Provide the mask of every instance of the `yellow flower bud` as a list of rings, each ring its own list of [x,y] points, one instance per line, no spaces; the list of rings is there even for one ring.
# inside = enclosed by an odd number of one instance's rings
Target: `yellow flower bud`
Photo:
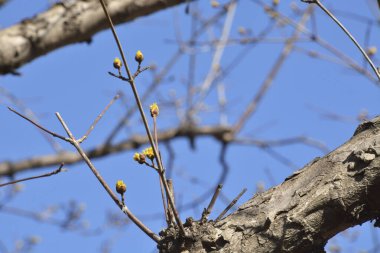
[[[280,0],[272,0],[273,5],[276,6],[278,5]]]
[[[116,184],[116,191],[120,194],[124,194],[126,191],[126,184],[122,181],[124,180],[118,180]]]
[[[211,7],[216,8],[220,6],[220,4],[217,0],[213,0],[210,2],[211,6]]]
[[[144,57],[141,51],[139,50],[138,50],[135,55],[135,59],[140,65],[141,63],[144,59]]]
[[[122,63],[120,59],[116,57],[113,62],[113,64],[114,68],[120,70],[121,66],[122,68]]]
[[[147,157],[152,160],[154,159],[154,154],[153,149],[154,148],[151,147],[147,148],[143,150],[143,154]]]
[[[377,52],[377,48],[374,46],[370,47],[367,49],[367,52],[368,56],[374,56]]]
[[[154,104],[150,105],[150,112],[152,117],[157,117],[159,113],[159,108],[157,104],[158,103],[152,103]]]
[[[134,160],[141,164],[144,164],[145,162],[145,155],[140,153],[135,153],[133,157]]]

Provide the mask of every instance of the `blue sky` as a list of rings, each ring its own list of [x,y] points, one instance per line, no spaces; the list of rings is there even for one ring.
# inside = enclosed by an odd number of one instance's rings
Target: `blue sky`
[[[366,78],[340,65],[311,58],[302,53],[300,49],[313,50],[327,55],[327,51],[310,42],[298,42],[297,49],[286,61],[255,115],[249,121],[239,137],[269,140],[303,135],[324,143],[331,151],[349,139],[358,123],[354,118],[365,109],[371,117],[379,114],[380,102],[380,88]],[[20,69],[22,77],[0,76],[0,86],[21,100],[38,115],[41,123],[53,131],[65,134],[53,113],[60,112],[76,137],[82,135],[101,110],[120,89],[126,94],[125,101],[115,103],[103,118],[83,146],[89,148],[99,145],[109,134],[111,130],[126,109],[134,106],[132,95],[128,86],[108,75],[106,71],[111,71],[114,57],[119,56],[111,32],[107,30],[95,35],[91,44],[77,44],[66,47],[38,59]],[[0,211],[0,239],[11,252],[17,240],[33,235],[40,236],[41,242],[35,247],[34,252],[100,252],[102,243],[112,241],[112,252],[154,252],[154,243],[132,224],[119,229],[107,228],[103,233],[95,235],[83,235],[77,231],[70,232],[54,226]],[[67,166],[68,171],[52,177],[23,183],[23,193],[17,194],[7,205],[33,211],[43,210],[51,205],[62,206],[73,200],[85,206],[84,219],[88,221],[90,230],[102,226],[107,212],[118,213],[117,209],[90,171],[83,163]],[[132,57],[137,50],[142,50],[145,56],[144,64],[156,64],[159,71],[178,48],[175,28],[180,30],[182,40],[187,40],[190,33],[191,17],[185,14],[183,5],[116,27],[133,70],[137,67]],[[111,186],[119,179],[123,179],[127,184],[126,202],[130,209],[157,233],[164,227],[163,219],[149,219],[150,214],[161,213],[161,205],[157,175],[152,171],[136,164],[132,159],[133,150],[94,161],[100,172]],[[210,137],[197,140],[196,151],[190,150],[188,140],[180,139],[171,142],[176,154],[173,177],[179,203],[189,203],[217,182],[221,169],[218,160],[220,145]],[[249,199],[256,191],[257,184],[262,183],[267,188],[279,183],[294,170],[275,159],[266,152],[255,147],[232,145],[228,150],[226,159],[231,169],[222,191],[229,200],[236,196],[245,186],[248,190],[239,203]],[[264,42],[252,47],[228,76],[222,81],[226,90],[228,123],[233,124],[257,91],[281,51],[283,44]],[[54,152],[39,132],[32,126],[7,110],[6,106],[12,105],[5,97],[0,97],[0,139],[0,161],[11,161]],[[185,83],[188,76],[188,55],[184,55],[178,61],[160,87],[143,106],[147,109],[150,103],[170,100],[174,95],[181,99],[186,91]],[[267,23],[266,13],[251,1],[239,1],[230,37],[239,38],[239,27],[249,28],[256,35]],[[347,38],[320,10],[316,10],[317,30],[320,36],[350,57],[362,64],[361,55]],[[0,24],[2,28],[12,25],[49,7],[49,1],[13,0],[0,10]],[[300,144],[296,144],[273,149],[290,160],[299,168],[315,157],[324,155],[320,150]],[[338,236],[331,241],[338,242],[348,253],[371,248],[370,224],[349,231],[349,235],[358,233],[360,238],[353,243],[346,236]],[[337,11],[349,11],[374,19],[377,9],[370,10],[367,1],[341,0],[325,4]],[[208,110],[198,114],[199,125],[217,124],[219,119],[216,104],[216,92],[211,92],[207,99]],[[210,68],[212,51],[202,47],[197,56],[195,82],[200,84]],[[176,110],[169,106],[162,106],[158,128],[177,127],[179,122],[176,116]],[[364,39],[366,25],[342,15],[338,16],[362,44]],[[234,57],[244,49],[244,44],[226,47],[221,63],[222,67],[228,65]],[[134,117],[130,128],[118,136],[116,140],[122,140],[134,133],[143,133],[143,128],[138,118]],[[137,78],[138,89],[142,94],[152,81],[151,73],[146,72]],[[210,7],[208,0],[196,4],[205,19],[218,11]],[[200,38],[205,42],[212,36],[219,37],[224,19]],[[183,219],[189,216],[198,218],[206,202],[197,208],[180,212]],[[331,120],[322,117],[321,112],[329,112],[352,119],[344,122]],[[379,26],[373,26],[369,45],[379,47]],[[291,34],[292,28],[275,29],[270,37],[277,38]],[[279,8],[289,16],[295,17],[289,10],[290,1],[281,1]],[[22,173],[18,177],[30,176],[56,169],[49,168],[41,170]],[[221,201],[216,204],[214,216],[223,209],[226,204]],[[65,150],[74,151],[70,145],[59,142]],[[0,199],[7,194],[8,188],[0,190]],[[190,183],[189,178],[198,178],[199,184]],[[294,2],[301,10],[307,6],[299,2]],[[168,157],[167,149],[162,148],[163,156]],[[63,217],[63,213],[58,213],[57,218]]]

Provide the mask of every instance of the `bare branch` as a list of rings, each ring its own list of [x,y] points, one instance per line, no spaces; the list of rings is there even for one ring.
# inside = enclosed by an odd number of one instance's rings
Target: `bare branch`
[[[182,222],[179,217],[179,215],[174,204],[174,201],[169,191],[165,175],[165,172],[159,157],[159,151],[158,151],[151,133],[142,105],[141,100],[137,91],[134,79],[130,71],[127,61],[117,34],[110,15],[106,6],[103,0],[99,0],[102,6],[105,16],[107,17],[108,23],[112,32],[123,61],[125,70],[127,73],[130,85],[132,89],[134,97],[140,113],[141,118],[144,124],[145,129],[155,157],[157,160],[157,164],[159,169],[158,173],[162,180],[161,180],[164,186],[165,191],[171,207],[173,211],[177,224],[180,230],[182,235],[185,235],[185,231]]]
[[[64,167],[64,163],[61,163],[61,164],[58,169],[55,170],[51,172],[36,176],[30,177],[25,178],[16,180],[2,184],[0,184],[0,188],[1,187],[8,185],[19,183],[25,181],[36,179],[40,178],[47,177],[60,173],[62,170],[63,165]]]
[[[377,196],[380,189],[380,145],[380,116],[359,125],[354,134],[346,143],[322,158],[317,158],[289,177],[285,181],[263,193],[257,194],[244,204],[235,212],[216,223],[207,223],[203,226],[193,225],[191,234],[193,241],[187,246],[187,250],[192,253],[205,251],[211,245],[218,245],[218,252],[264,252],[268,253],[281,252],[285,253],[304,252],[324,252],[324,248],[328,240],[338,233],[350,227],[362,224],[367,221],[375,221],[375,227],[380,224],[380,202]],[[175,246],[178,240],[170,240],[171,245],[164,245],[166,252],[179,252]],[[214,240],[206,245],[200,246],[211,235],[215,235]],[[163,235],[162,241],[166,243],[167,237]]]
[[[252,115],[256,111],[258,104],[259,104],[271,85],[274,79],[280,70],[283,64],[288,56],[291,52],[293,48],[294,44],[297,40],[299,36],[300,32],[297,28],[293,34],[288,40],[285,45],[280,55],[273,66],[267,77],[262,84],[258,92],[247,107],[246,111],[242,115],[234,127],[234,134],[239,133],[247,121]],[[309,7],[304,13],[299,23],[302,28],[307,21],[313,9],[310,5]]]
[[[245,187],[238,195],[238,196],[233,199],[232,201],[222,212],[215,220],[215,222],[217,222],[222,219],[225,214],[232,208],[241,197],[247,190]]]
[[[37,123],[39,123],[36,114],[29,108],[24,104],[24,102],[8,91],[4,88],[0,86],[0,93],[2,93],[10,102],[16,106],[21,110],[23,114],[27,116]],[[58,144],[51,135],[43,131],[39,131],[45,139],[57,153],[62,151],[62,147]]]
[[[110,107],[120,96],[120,94],[116,94],[113,98],[101,113],[99,114],[90,127],[84,135],[84,136],[77,141],[80,143],[87,139],[88,135],[91,133],[95,126],[102,117]]]
[[[101,10],[98,1],[78,0],[61,2],[54,5],[48,10],[40,14],[33,18],[25,20],[18,24],[0,31],[0,70],[0,74],[14,73],[17,68],[39,57],[64,46],[80,42],[90,42],[94,34],[107,28],[105,16],[101,14]],[[108,5],[115,24],[119,24],[131,21],[138,17],[144,16],[169,7],[183,3],[185,0],[151,0],[129,1],[114,1],[110,0]]]
[[[153,240],[158,243],[160,241],[160,237],[158,236],[148,228],[132,213],[129,210],[125,204],[121,202],[106,182],[92,163],[78,143],[65,122],[57,111],[56,115],[58,119],[67,133],[71,140],[71,144],[76,148],[78,152],[86,163],[95,176],[117,206],[129,217],[134,224],[135,224],[146,234]]]
[[[212,210],[215,203],[223,186],[222,184],[218,184],[218,185],[215,190],[214,195],[213,195],[211,200],[207,208],[206,207],[202,213],[201,220],[199,220],[203,223],[205,223]]]
[[[70,139],[67,138],[53,132],[45,128],[34,121],[25,116],[20,113],[9,107],[8,108],[8,109],[19,116],[28,121],[32,124],[34,125],[38,128],[47,133],[53,136],[68,142],[70,142]]]
[[[63,152],[58,154],[47,155],[34,157],[30,159],[22,160],[14,163],[10,162],[6,162],[0,163],[0,176],[10,175],[27,170],[55,165],[63,162],[68,165],[82,161],[81,157],[79,154],[72,152]],[[212,136],[217,139],[223,138],[223,136],[231,131],[228,127],[212,126],[205,126],[201,127],[196,127],[192,128],[182,127],[170,129],[167,130],[158,134],[158,139],[164,142],[172,139],[181,138],[186,138],[190,135],[199,137],[208,136]],[[89,158],[98,158],[106,156],[106,155],[118,153],[123,151],[136,149],[148,143],[149,141],[146,135],[135,135],[130,138],[118,143],[110,145],[105,144],[95,148],[91,149],[86,152]]]
[[[314,3],[318,5],[337,25],[341,28],[355,45],[359,50],[370,65],[373,70],[375,73],[380,82],[380,72],[379,72],[374,64],[365,51],[356,40],[353,36],[344,26],[319,0],[300,0],[303,2],[310,3]]]

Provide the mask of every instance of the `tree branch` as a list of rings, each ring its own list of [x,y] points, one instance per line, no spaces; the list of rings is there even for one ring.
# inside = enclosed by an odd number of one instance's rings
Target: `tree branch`
[[[12,175],[24,171],[37,168],[52,166],[63,162],[68,165],[82,161],[80,155],[74,152],[62,152],[58,154],[45,155],[23,160],[16,162],[4,162],[0,163],[0,176]],[[195,128],[181,127],[167,130],[158,134],[158,139],[162,142],[168,141],[176,138],[194,136],[212,136],[217,139],[221,140],[232,130],[228,127],[208,126],[203,127]],[[86,152],[89,158],[98,158],[123,151],[136,149],[143,145],[147,144],[149,141],[147,135],[135,135],[130,138],[117,144],[103,145],[91,149]]]
[[[242,206],[234,213],[217,223],[208,223],[201,225],[195,221],[186,232],[191,240],[184,242],[176,242],[175,237],[175,231],[170,228],[160,233],[163,237],[162,241],[161,252],[177,252],[181,243],[187,245],[188,252],[209,252],[213,250],[220,252],[252,252],[259,253],[282,252],[286,253],[325,252],[324,248],[328,240],[338,233],[350,227],[361,224],[367,221],[376,220],[374,226],[379,226],[380,216],[380,200],[377,196],[380,189],[380,116],[372,120],[362,123],[355,132],[353,137],[339,148],[322,158],[317,158],[289,177],[280,185],[272,188],[266,192],[256,195]]]
[[[102,30],[107,29],[106,19],[102,12],[99,2],[95,0],[79,0],[54,4],[50,9],[32,18],[23,20],[22,22],[6,29],[0,30],[0,74],[14,73],[17,68],[35,59],[52,51],[67,45],[80,42],[90,42],[93,35]],[[108,0],[107,2],[113,21],[117,24],[131,21],[138,17],[144,16],[169,7],[185,2],[185,0],[141,0],[137,1],[129,0]]]

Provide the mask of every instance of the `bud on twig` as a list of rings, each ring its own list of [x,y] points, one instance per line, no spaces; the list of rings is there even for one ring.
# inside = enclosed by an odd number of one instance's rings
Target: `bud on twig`
[[[148,147],[150,148],[147,148],[143,150],[143,154],[151,160],[153,160],[155,156],[154,157],[154,153],[152,147]]]
[[[135,60],[138,62],[139,66],[144,59],[144,57],[141,51],[139,50],[138,50],[135,55]]]
[[[133,157],[134,160],[141,164],[144,164],[145,162],[145,155],[141,153],[135,153]]]
[[[154,104],[150,105],[150,112],[152,117],[157,117],[159,113],[159,108],[157,104],[158,103],[152,103]]]
[[[122,66],[122,64],[121,60],[117,57],[116,57],[113,62],[113,64],[114,68],[120,70]]]
[[[116,184],[116,189],[117,193],[121,194],[122,196],[126,191],[126,184],[122,181],[124,180],[118,180]]]

